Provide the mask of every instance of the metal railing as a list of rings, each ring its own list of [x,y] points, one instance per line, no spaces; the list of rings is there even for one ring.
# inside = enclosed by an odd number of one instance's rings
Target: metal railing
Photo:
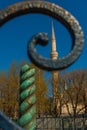
[[[74,117],[72,116],[73,117],[67,116],[61,116],[59,117],[60,116],[55,117],[57,116],[47,115],[43,115],[39,117],[37,117],[37,125],[35,130],[87,130],[87,114],[80,114],[82,115],[78,115]],[[10,130],[8,129],[15,130],[21,130],[23,129],[18,126],[8,118],[2,113],[0,111],[0,130]]]
[[[37,117],[37,123],[36,130],[87,130],[87,114],[80,114],[82,115],[78,115],[74,117],[72,116],[73,117],[67,116],[63,116],[57,117],[49,116],[51,115],[45,116]]]

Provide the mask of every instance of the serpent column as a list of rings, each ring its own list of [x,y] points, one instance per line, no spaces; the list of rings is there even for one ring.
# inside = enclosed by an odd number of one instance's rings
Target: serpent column
[[[28,130],[34,130],[36,126],[36,97],[35,93],[36,87],[34,84],[35,80],[34,74],[35,76],[35,69],[30,69],[29,65],[25,64],[21,69],[20,76],[20,114],[19,125],[25,129]]]

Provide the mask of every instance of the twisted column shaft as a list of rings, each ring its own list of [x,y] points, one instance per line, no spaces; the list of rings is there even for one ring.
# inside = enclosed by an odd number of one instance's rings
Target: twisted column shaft
[[[26,130],[34,130],[36,126],[36,97],[35,93],[36,87],[34,84],[35,80],[34,74],[35,76],[35,69],[30,69],[30,68],[27,64],[23,66],[20,73],[20,114],[19,125],[25,129]]]

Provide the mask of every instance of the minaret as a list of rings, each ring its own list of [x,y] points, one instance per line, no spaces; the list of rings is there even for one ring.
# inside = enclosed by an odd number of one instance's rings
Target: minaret
[[[58,85],[58,71],[52,71],[52,87],[53,101],[53,109],[57,110],[57,105],[58,101],[57,99]],[[50,56],[52,60],[54,60],[58,59],[58,52],[56,50],[56,40],[55,35],[53,21],[52,24],[52,34],[51,39],[52,37],[51,42],[51,51]]]
[[[56,60],[58,58],[58,54],[56,50],[56,40],[55,35],[53,21],[52,24],[52,34],[51,39],[52,37],[51,42],[51,59]]]

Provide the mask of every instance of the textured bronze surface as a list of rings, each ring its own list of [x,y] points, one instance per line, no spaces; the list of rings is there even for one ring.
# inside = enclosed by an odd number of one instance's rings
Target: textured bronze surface
[[[1,26],[6,22],[11,19],[20,15],[26,14],[29,13],[39,13],[49,15],[53,17],[62,23],[69,31],[72,37],[72,49],[70,53],[66,56],[54,61],[54,60],[44,58],[37,54],[37,57],[35,52],[36,51],[32,50],[36,48],[31,48],[30,52],[28,52],[31,57],[36,64],[37,65],[45,69],[52,70],[57,70],[65,68],[69,66],[74,62],[76,61],[76,60],[80,55],[82,51],[84,43],[84,37],[83,32],[77,20],[67,11],[57,5],[44,1],[25,1],[27,2],[23,2],[15,4],[4,9],[0,11],[0,26]]]
[[[1,110],[0,112],[0,130],[24,130],[24,129],[20,127],[15,123],[8,117],[3,113],[2,112]]]

